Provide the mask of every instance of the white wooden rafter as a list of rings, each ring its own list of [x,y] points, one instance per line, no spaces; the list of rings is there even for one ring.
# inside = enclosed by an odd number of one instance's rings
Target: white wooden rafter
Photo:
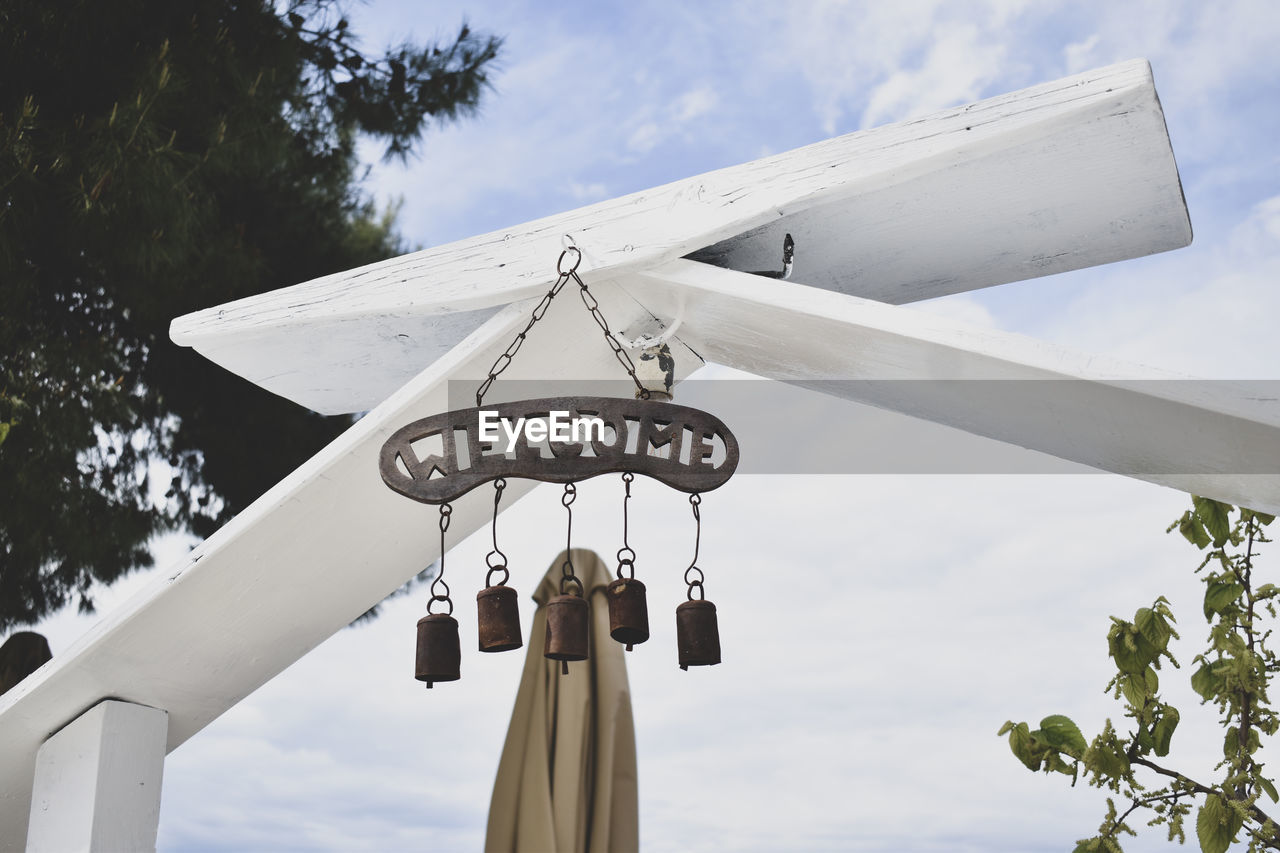
[[[1135,60],[917,119],[852,134],[520,225],[201,311],[173,321],[171,337],[259,385],[324,414],[368,410],[453,346],[501,305],[543,293],[555,278],[552,263],[569,236],[587,253],[581,271],[591,281],[625,275],[694,253],[743,271],[778,267],[783,233],[792,232],[799,245],[794,278],[816,286],[897,304],[1179,248],[1191,240],[1191,231],[1164,120],[1147,62]]]
[[[707,360],[955,428],[1110,472],[1280,514],[1280,400],[1245,383],[1205,382],[1159,370],[1077,352],[1020,335],[968,327],[944,317],[786,281],[782,282],[686,260],[677,260],[622,280],[623,288],[656,315],[683,315],[678,337]]]

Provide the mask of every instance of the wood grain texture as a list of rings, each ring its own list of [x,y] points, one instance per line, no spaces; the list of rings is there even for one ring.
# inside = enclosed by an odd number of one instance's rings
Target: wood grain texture
[[[586,252],[582,270],[588,282],[634,271],[691,254],[741,271],[777,267],[784,231],[797,236],[796,277],[824,288],[899,303],[1178,248],[1190,242],[1191,231],[1163,118],[1147,62],[1135,60],[894,125],[848,135],[594,205],[187,315],[172,322],[171,337],[265,388],[323,413],[367,410],[507,303],[539,294],[552,284],[555,260],[568,237]]]
[[[439,556],[439,540],[432,509],[395,494],[380,479],[377,456],[384,441],[404,423],[450,409],[450,382],[460,379],[468,396],[526,320],[531,301],[504,307],[464,341],[271,490],[35,674],[0,698],[0,822],[5,846],[22,847],[37,748],[52,733],[107,696],[169,711],[168,750],[174,749],[236,703],[372,606]],[[557,299],[485,401],[513,399],[505,380],[603,379],[630,384],[588,313],[575,303]],[[448,542],[458,542],[491,518],[493,493],[480,489],[455,502]],[[609,316],[626,322],[632,301],[607,282],[592,288]],[[673,344],[677,378],[688,374],[703,362],[685,348]],[[504,511],[533,486],[530,481],[511,480],[503,498]]]
[[[1080,353],[1018,335],[973,328],[931,314],[789,282],[781,282],[680,259],[630,279],[623,285],[653,310],[684,315],[679,338],[710,361],[931,421],[1103,470],[1274,513],[1280,511],[1280,402],[1271,390],[1242,383],[1200,381],[1162,371]]]

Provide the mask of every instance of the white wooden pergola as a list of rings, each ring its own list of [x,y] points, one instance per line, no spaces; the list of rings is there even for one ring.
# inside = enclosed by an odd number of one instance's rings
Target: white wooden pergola
[[[858,133],[175,319],[171,338],[275,393],[323,413],[369,411],[364,418],[50,663],[0,699],[0,846],[36,850],[149,848],[155,844],[164,756],[412,576],[440,550],[417,505],[387,490],[378,473],[379,446],[401,424],[448,409],[447,382],[480,379],[555,278],[555,259],[569,240],[583,251],[582,273],[625,342],[666,340],[681,379],[708,361],[824,390],[1105,470],[1273,512],[1280,511],[1280,476],[1264,473],[1280,449],[1279,407],[1221,386],[1150,382],[1171,375],[1072,352],[1024,337],[972,329],[901,304],[1179,248],[1190,243],[1191,229],[1162,113],[1146,61],[1123,63],[919,119]],[[574,307],[549,312],[504,378],[614,378],[619,369],[588,315]],[[1030,412],[993,393],[953,394],[940,383],[892,383],[893,393],[872,393],[875,384],[822,379],[1075,379]],[[450,535],[465,536],[488,520],[490,496],[473,494],[456,502]],[[785,232],[799,246],[794,274],[785,282],[749,273],[777,266]],[[532,484],[513,480],[510,492],[521,496]]]

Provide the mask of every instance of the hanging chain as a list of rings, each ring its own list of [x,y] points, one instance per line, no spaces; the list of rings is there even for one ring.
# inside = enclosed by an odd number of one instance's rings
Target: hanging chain
[[[566,508],[568,519],[566,537],[565,559],[562,565],[562,578],[560,584],[560,591],[562,595],[566,594],[565,589],[567,584],[572,583],[577,585],[579,598],[584,595],[584,588],[582,582],[576,577],[572,561],[571,552],[572,514],[571,506],[576,498],[576,485],[571,482],[565,484],[562,499],[562,505]]]
[[[635,475],[631,472],[624,472],[621,477],[625,485],[625,493],[623,505],[623,545],[616,554],[619,562],[617,573],[618,579],[623,579],[623,571],[625,566],[630,572],[630,578],[634,580],[634,564],[637,553],[629,546],[628,537],[628,503],[631,498],[631,485]]]
[[[493,548],[486,556],[486,563],[488,567],[488,572],[486,576],[486,586],[493,586],[492,576],[495,571],[501,570],[503,574],[502,580],[498,582],[497,586],[504,586],[509,578],[506,555],[500,550],[497,541],[497,522],[499,505],[506,482],[504,478],[499,477],[494,482],[495,490],[493,520],[491,528],[492,532]]]
[[[526,338],[527,334],[546,312],[552,300],[560,291],[568,279],[569,275],[561,273],[556,282],[535,307],[528,322],[522,331],[517,334],[509,346],[495,361],[489,370],[487,377],[476,392],[476,405],[480,408],[484,396],[497,378],[509,365]]]
[[[688,586],[687,599],[692,601],[695,587],[698,591],[700,600],[705,599],[704,581],[705,577],[701,569],[696,565],[700,548],[700,508],[701,498],[699,493],[692,493],[689,499],[696,525],[694,557],[685,573],[685,581]],[[697,572],[697,579],[691,579],[691,572]]]
[[[515,337],[504,352],[496,359],[476,393],[476,407],[482,406],[484,397],[498,377],[510,364],[532,328],[545,314],[554,298],[571,278],[577,283],[582,302],[604,334],[605,339],[615,357],[628,373],[637,389],[636,396],[641,399],[649,399],[650,394],[638,377],[635,366],[629,355],[614,336],[599,307],[599,303],[589,291],[587,284],[577,275],[576,271],[582,259],[582,252],[575,246],[570,246],[561,253],[557,262],[558,279],[535,307],[527,324]],[[567,271],[563,269],[563,261],[571,251],[576,256],[571,267]]]
[[[449,527],[452,508],[447,502],[440,505],[440,517],[439,524],[441,545],[439,562],[440,566],[439,571],[430,588],[432,595],[428,603],[428,614],[432,614],[431,605],[438,601],[446,602],[449,607],[448,616],[453,613],[453,604],[450,597],[450,590],[448,584],[444,581],[445,563],[445,534]],[[443,595],[438,591],[437,587],[443,587]]]
[[[637,376],[635,365],[629,355],[614,335],[599,307],[598,301],[589,291],[585,282],[576,274],[576,263],[569,273],[579,286],[579,294],[584,305],[603,332],[605,340],[615,357],[627,372],[635,385],[637,398],[646,400],[650,398],[650,393]]]

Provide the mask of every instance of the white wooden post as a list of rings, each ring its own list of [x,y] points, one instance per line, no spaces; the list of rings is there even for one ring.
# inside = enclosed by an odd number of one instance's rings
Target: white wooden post
[[[99,703],[49,738],[40,748],[37,754],[26,851],[121,851],[154,850],[157,836],[163,768],[168,732],[168,715],[165,711],[121,701],[109,700]]]

